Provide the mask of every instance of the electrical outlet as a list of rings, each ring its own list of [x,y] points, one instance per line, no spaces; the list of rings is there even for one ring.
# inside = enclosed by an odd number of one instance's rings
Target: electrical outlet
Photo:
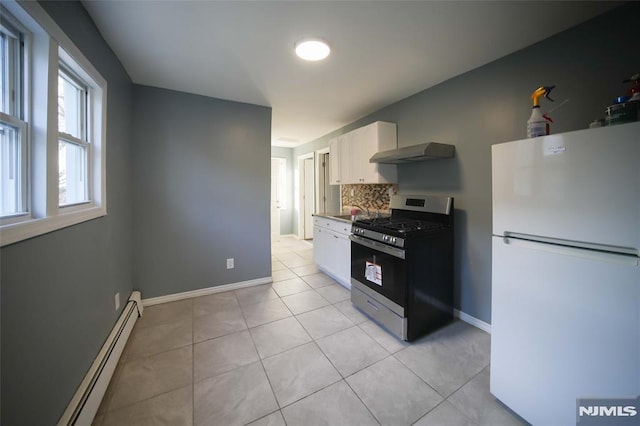
[[[226,261],[227,270],[228,269],[233,269],[234,267],[234,258],[228,258]]]
[[[120,296],[119,292],[115,294],[115,310],[117,311],[120,307]]]

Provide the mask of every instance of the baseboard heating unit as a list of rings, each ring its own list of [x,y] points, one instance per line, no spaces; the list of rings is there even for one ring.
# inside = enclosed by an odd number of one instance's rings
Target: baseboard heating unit
[[[105,342],[59,421],[58,426],[78,425],[77,426],[91,425],[114,372],[119,359],[138,317],[142,315],[143,309],[140,292],[134,290],[130,297],[108,338]]]

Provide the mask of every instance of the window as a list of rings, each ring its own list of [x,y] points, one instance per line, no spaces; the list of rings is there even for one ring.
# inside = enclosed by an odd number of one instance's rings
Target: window
[[[51,231],[106,215],[106,81],[37,2],[18,2],[14,0],[2,0],[0,30],[1,81],[2,87],[0,121],[0,245],[4,246]]]
[[[0,217],[7,221],[13,218],[27,214],[27,145],[27,128],[22,107],[23,95],[24,68],[23,35],[16,25],[11,17],[3,13],[3,18],[0,24],[1,85],[0,136]]]
[[[58,112],[58,205],[63,206],[81,203],[89,201],[89,189],[87,168],[90,148],[87,135],[87,88],[85,83],[70,72],[65,64],[60,64],[58,76],[58,100],[57,104]]]

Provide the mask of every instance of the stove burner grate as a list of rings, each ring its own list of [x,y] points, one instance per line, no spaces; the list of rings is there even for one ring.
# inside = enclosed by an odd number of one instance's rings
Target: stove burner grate
[[[376,219],[365,219],[356,221],[357,224],[365,225],[374,230],[398,232],[404,234],[412,232],[438,229],[443,228],[443,225],[439,223],[429,222],[413,219],[374,218]]]

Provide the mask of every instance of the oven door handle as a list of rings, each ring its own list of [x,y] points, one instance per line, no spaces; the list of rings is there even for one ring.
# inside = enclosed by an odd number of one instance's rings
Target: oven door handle
[[[405,250],[374,241],[358,236],[352,234],[349,237],[352,242],[359,244],[364,246],[390,255],[401,259],[405,259]]]

